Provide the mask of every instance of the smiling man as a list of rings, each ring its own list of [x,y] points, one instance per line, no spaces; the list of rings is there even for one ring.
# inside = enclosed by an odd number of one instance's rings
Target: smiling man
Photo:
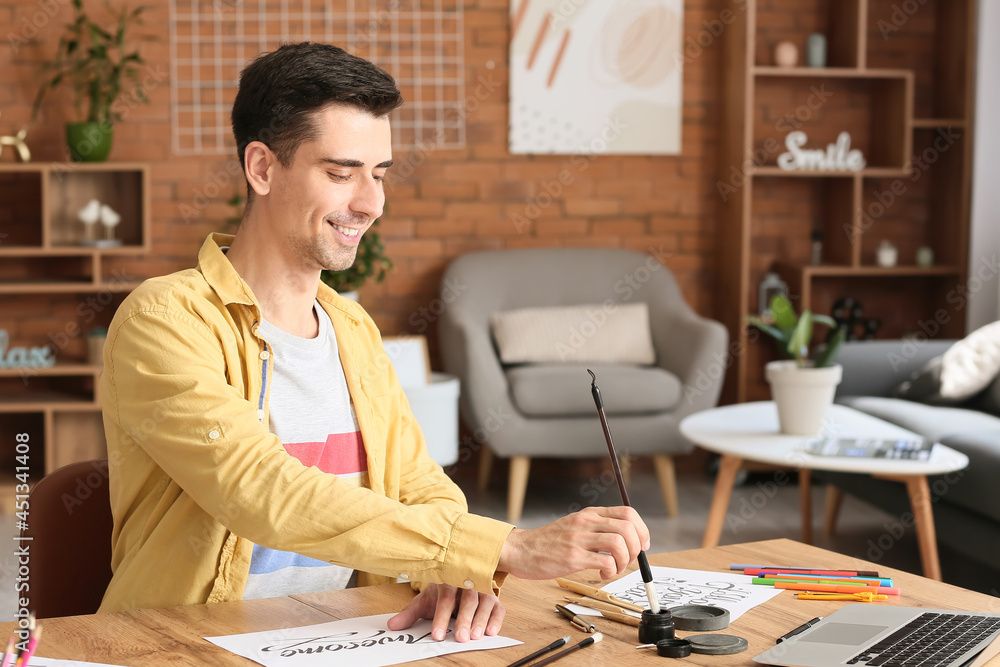
[[[454,612],[457,641],[499,633],[505,611],[496,596],[507,574],[540,580],[595,567],[606,578],[622,572],[648,543],[648,529],[630,508],[589,508],[534,530],[520,530],[499,521],[469,513],[462,493],[430,456],[383,348],[378,330],[363,309],[320,282],[320,271],[350,268],[363,234],[383,212],[383,178],[392,161],[388,113],[403,103],[391,77],[372,64],[329,45],[297,43],[258,58],[243,71],[232,114],[234,134],[248,186],[247,210],[236,236],[211,235],[200,250],[197,268],[147,281],[122,302],[109,333],[100,390],[109,451],[111,504],[114,517],[112,578],[101,611],[250,599],[405,580],[421,592],[389,623],[391,629],[404,629],[420,618],[433,618],[433,638],[442,640]]]

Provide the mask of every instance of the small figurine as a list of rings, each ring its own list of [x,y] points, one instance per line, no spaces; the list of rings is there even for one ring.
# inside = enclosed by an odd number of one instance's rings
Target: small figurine
[[[84,241],[87,244],[92,244],[96,239],[94,231],[94,226],[98,221],[100,217],[101,205],[97,199],[91,199],[89,203],[83,208],[78,211],[78,218],[84,225],[85,230]]]
[[[29,162],[31,158],[30,152],[24,140],[27,134],[27,128],[22,128],[15,136],[0,136],[0,155],[4,146],[11,146],[16,150],[21,162]]]
[[[101,223],[105,228],[105,242],[114,242],[114,228],[121,222],[121,215],[116,212],[106,204],[100,206],[100,219]]]

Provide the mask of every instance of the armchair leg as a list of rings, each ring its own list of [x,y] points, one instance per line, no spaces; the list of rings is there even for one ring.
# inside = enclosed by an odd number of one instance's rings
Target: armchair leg
[[[487,445],[483,445],[480,449],[480,453],[478,473],[477,489],[481,492],[485,491],[488,486],[494,460],[494,455],[492,451]]]
[[[843,493],[840,488],[832,484],[826,485],[825,509],[824,536],[831,539],[834,535],[843,499]]]
[[[654,455],[653,459],[664,500],[668,517],[676,517],[678,514],[678,508],[675,469],[672,456],[668,455]]]
[[[521,517],[530,467],[530,458],[526,456],[513,456],[510,460],[508,499],[508,523],[516,523]]]

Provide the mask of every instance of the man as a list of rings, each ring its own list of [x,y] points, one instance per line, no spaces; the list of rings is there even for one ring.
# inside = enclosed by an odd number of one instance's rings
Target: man
[[[147,281],[125,300],[117,312],[108,337],[101,388],[111,470],[114,575],[101,611],[264,597],[347,587],[356,573],[360,585],[408,579],[421,591],[389,626],[401,630],[422,617],[433,619],[432,637],[441,640],[456,609],[455,639],[464,641],[499,632],[505,613],[496,596],[507,573],[540,580],[595,567],[606,578],[622,572],[648,542],[648,530],[629,508],[590,508],[534,530],[519,530],[496,520],[469,514],[461,492],[429,456],[371,318],[355,303],[344,299],[320,282],[321,269],[342,270],[352,265],[361,236],[383,211],[383,179],[392,161],[388,113],[403,102],[392,78],[374,65],[327,44],[288,45],[256,60],[243,71],[232,115],[235,138],[248,186],[247,209],[236,237],[212,235],[200,249],[198,268]]]

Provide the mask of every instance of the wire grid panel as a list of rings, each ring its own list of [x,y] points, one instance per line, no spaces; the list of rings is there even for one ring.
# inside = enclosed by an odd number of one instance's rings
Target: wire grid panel
[[[231,108],[237,90],[240,71],[257,55],[274,50],[283,43],[313,41],[333,44],[379,65],[393,76],[407,103],[390,118],[395,149],[462,148],[466,146],[462,0],[170,0],[171,100],[173,151],[179,155],[225,154],[234,150],[230,121]]]

